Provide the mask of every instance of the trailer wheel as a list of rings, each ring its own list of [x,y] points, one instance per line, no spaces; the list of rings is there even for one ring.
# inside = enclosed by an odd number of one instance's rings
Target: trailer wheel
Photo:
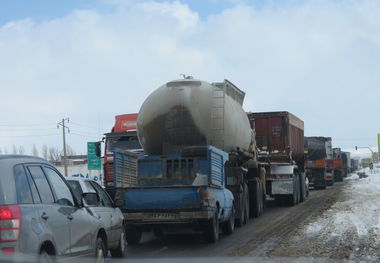
[[[263,198],[261,198],[260,187],[260,183],[255,181],[254,183],[253,192],[253,197],[254,195],[253,202],[253,216],[256,217],[260,216],[261,212],[261,201],[259,201]]]
[[[249,209],[249,218],[254,218],[255,216],[254,209],[255,211],[255,181],[249,181],[248,184],[248,193],[249,197],[248,201]]]
[[[305,175],[303,174],[301,174],[299,178],[300,178],[299,183],[300,181],[300,202],[304,202],[306,198],[306,190],[305,179]]]
[[[231,214],[228,220],[222,224],[222,230],[225,235],[231,235],[234,229],[235,216],[234,207],[232,207],[232,209]]]
[[[249,203],[249,192],[247,184],[245,184],[245,198],[244,205],[245,209],[244,214],[244,224],[248,223],[249,219],[250,208]]]
[[[133,245],[137,245],[139,244],[141,240],[142,234],[141,230],[137,229],[139,228],[131,227],[126,227],[126,239],[128,244]]]
[[[239,208],[235,210],[239,211],[238,218],[236,218],[236,226],[241,227],[244,223],[245,209],[244,209],[245,207],[244,192],[239,194]]]
[[[217,210],[214,214],[214,216],[207,222],[203,233],[205,238],[207,242],[212,243],[214,243],[218,240],[219,236],[219,222],[218,213]]]
[[[296,198],[296,204],[299,204],[300,202],[300,192],[301,194],[300,187],[300,183],[299,179],[300,175],[297,174],[296,177],[296,191],[297,189]]]
[[[297,184],[298,179],[297,175],[296,175],[293,180],[293,194],[291,194],[283,197],[288,199],[287,202],[289,206],[293,206],[297,205],[298,199],[297,195],[299,195],[298,193],[299,191],[298,186],[298,182]]]

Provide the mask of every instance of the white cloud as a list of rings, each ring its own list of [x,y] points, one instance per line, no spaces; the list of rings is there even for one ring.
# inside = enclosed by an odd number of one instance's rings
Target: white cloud
[[[54,123],[65,117],[69,117],[75,122],[98,127],[98,121],[107,130],[111,128],[114,114],[137,112],[146,95],[164,82],[178,77],[181,72],[212,82],[227,78],[247,92],[245,110],[256,111],[289,110],[304,119],[307,135],[321,135],[332,136],[338,146],[350,147],[354,144],[368,144],[373,135],[375,141],[379,126],[374,120],[380,109],[380,21],[378,17],[380,6],[379,1],[306,1],[280,8],[264,7],[257,9],[243,3],[202,20],[194,10],[179,2],[110,1],[118,7],[107,13],[96,10],[77,10],[63,17],[37,23],[32,20],[12,21],[0,27],[0,123]],[[0,127],[0,142],[10,150],[12,144],[25,144],[28,149],[33,142],[40,145],[45,142],[60,145],[59,137],[8,138],[3,136],[17,133],[9,131],[9,127]],[[69,135],[68,140],[79,151],[84,151],[85,141],[94,139]],[[82,134],[94,136],[97,130],[81,130]],[[30,131],[21,131],[16,134],[35,133]]]

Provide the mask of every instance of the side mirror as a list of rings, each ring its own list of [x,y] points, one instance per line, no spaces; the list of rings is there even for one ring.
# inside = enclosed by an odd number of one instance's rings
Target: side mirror
[[[118,199],[114,201],[114,206],[121,209],[125,207],[125,201],[122,199]]]
[[[83,193],[82,196],[82,202],[84,205],[85,206],[99,206],[100,204],[100,199],[98,194],[96,193]]]
[[[95,154],[97,157],[101,157],[101,142],[99,141],[100,142],[95,142]]]

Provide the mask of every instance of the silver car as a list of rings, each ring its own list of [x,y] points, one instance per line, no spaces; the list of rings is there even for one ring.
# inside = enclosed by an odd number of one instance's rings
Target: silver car
[[[76,199],[67,183],[59,172],[49,163],[43,159],[29,156],[13,155],[0,155],[0,261],[5,260],[23,262],[55,262],[61,259],[75,258],[81,256],[95,257],[96,261],[104,261],[108,239],[103,222],[93,215],[84,201],[99,200],[99,195],[92,193],[85,193]]]
[[[99,184],[94,181],[86,179],[73,177],[66,180],[72,189],[74,194],[79,198],[81,197],[83,193],[97,193],[100,198],[99,205],[94,206],[94,205],[89,206],[89,210],[98,218],[102,221],[105,227],[107,235],[107,240],[108,248],[113,258],[114,257],[125,257],[126,249],[126,241],[124,223],[124,218],[122,213],[120,209],[114,205],[113,201],[107,193]]]

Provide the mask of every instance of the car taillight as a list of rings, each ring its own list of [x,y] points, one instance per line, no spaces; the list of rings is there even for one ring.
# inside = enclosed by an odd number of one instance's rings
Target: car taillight
[[[19,206],[17,205],[11,205],[7,206],[0,206],[0,242],[4,242],[17,241],[19,238],[21,227],[21,210]]]

